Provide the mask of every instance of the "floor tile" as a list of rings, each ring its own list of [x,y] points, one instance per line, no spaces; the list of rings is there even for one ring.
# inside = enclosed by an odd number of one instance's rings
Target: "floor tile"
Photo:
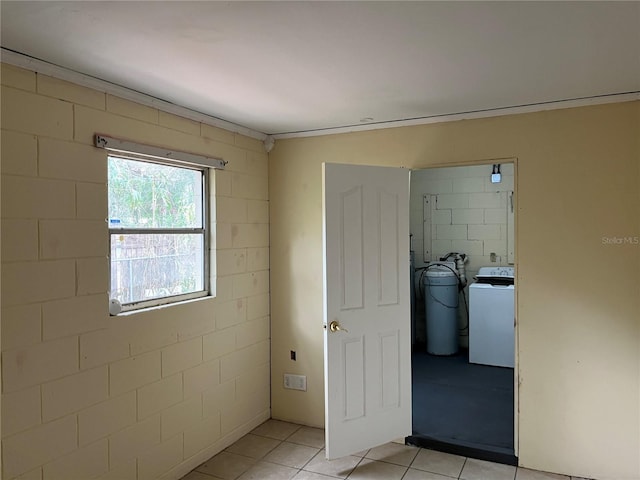
[[[292,480],[335,480],[335,477],[324,475],[317,473],[305,471],[303,470],[298,473]]]
[[[430,472],[409,468],[406,474],[403,478],[403,480],[452,480],[453,477],[446,476]]]
[[[251,434],[247,434],[225,450],[228,452],[234,453],[257,459],[260,459],[280,444],[280,441],[269,438]]]
[[[368,448],[367,450],[363,450],[352,454],[352,456],[360,457],[361,458],[366,456],[370,450]]]
[[[182,480],[216,480],[220,478],[221,477],[215,477],[202,473],[195,471],[193,471],[180,479]]]
[[[348,480],[401,480],[407,469],[407,467],[383,462],[365,458],[358,464],[353,472],[348,476]]]
[[[360,457],[348,456],[333,460],[327,460],[325,457],[325,451],[321,450],[304,468],[304,470],[341,478],[346,478],[362,459]]]
[[[180,480],[329,480],[339,478],[350,480],[489,480],[591,480],[586,478],[567,476],[472,459],[392,442],[369,450],[364,450],[353,455],[330,461],[325,458],[323,429],[301,426],[277,420],[268,420],[222,452],[209,459]]]
[[[302,427],[286,439],[288,442],[300,444],[318,448],[324,448],[325,436],[323,429],[308,427]]]
[[[253,466],[239,477],[238,480],[288,480],[293,478],[297,474],[298,470],[293,468],[261,461]]]
[[[271,438],[279,440],[284,440],[292,434],[301,428],[301,426],[296,424],[270,419],[253,430],[251,433],[257,435]]]
[[[319,449],[312,447],[285,442],[283,442],[263,458],[266,461],[300,469],[306,465],[319,451]]]
[[[439,452],[431,450],[421,449],[411,465],[412,468],[423,470],[451,477],[458,478],[462,470],[465,461],[465,457]]]
[[[563,475],[527,469],[525,468],[518,468],[515,479],[518,480],[570,480],[570,477]]]
[[[234,480],[248,469],[255,464],[255,460],[244,456],[223,451],[205,462],[196,469],[198,472],[208,474],[224,480]]]
[[[367,458],[404,466],[409,466],[416,456],[419,451],[419,448],[395,443],[389,443],[387,444],[373,448],[366,453],[365,457]]]
[[[474,459],[468,458],[465,463],[459,479],[466,480],[514,480],[516,473],[516,467],[508,465],[500,464]]]

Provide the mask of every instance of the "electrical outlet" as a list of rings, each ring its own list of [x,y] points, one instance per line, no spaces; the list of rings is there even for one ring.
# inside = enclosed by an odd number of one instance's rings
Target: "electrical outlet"
[[[284,374],[284,389],[290,389],[303,391],[307,391],[307,379],[305,375]]]

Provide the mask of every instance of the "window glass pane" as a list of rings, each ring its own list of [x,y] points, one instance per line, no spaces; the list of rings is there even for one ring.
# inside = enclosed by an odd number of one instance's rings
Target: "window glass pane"
[[[109,170],[108,187],[110,228],[201,228],[203,219],[202,207],[203,203],[202,192],[202,171],[113,157],[109,157]]]
[[[117,299],[123,304],[195,292],[204,291],[204,246],[202,234],[119,234],[111,234],[111,298]]]

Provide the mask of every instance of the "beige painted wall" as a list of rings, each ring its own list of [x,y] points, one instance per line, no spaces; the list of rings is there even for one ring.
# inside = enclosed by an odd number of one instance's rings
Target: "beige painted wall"
[[[414,168],[514,157],[518,159],[516,256],[518,297],[520,402],[519,409],[519,461],[522,466],[579,476],[619,480],[640,478],[640,292],[640,244],[606,245],[602,237],[640,237],[640,147],[640,102],[633,102],[402,128],[278,141],[270,156],[272,327],[272,411],[274,417],[318,426],[323,425],[323,375],[321,193],[321,162],[400,166]],[[286,371],[308,375],[308,392],[283,390],[281,377]],[[298,362],[289,361],[290,349],[298,350]]]
[[[107,478],[120,480],[178,478],[270,417],[269,312],[268,160],[262,142],[28,71],[2,64],[2,414],[3,478],[72,479]],[[217,297],[115,317],[108,317],[108,292],[107,170],[106,151],[91,146],[94,132],[229,160],[226,171],[216,171],[214,186],[217,275]]]

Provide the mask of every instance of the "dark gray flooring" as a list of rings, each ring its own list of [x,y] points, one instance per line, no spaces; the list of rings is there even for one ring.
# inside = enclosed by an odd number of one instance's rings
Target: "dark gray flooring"
[[[412,360],[413,390],[413,426],[414,436],[424,436],[442,442],[476,448],[508,452],[513,452],[514,431],[513,422],[513,369],[472,364],[468,363],[468,354],[466,350],[457,355],[445,357],[429,355],[425,352],[414,351]]]

